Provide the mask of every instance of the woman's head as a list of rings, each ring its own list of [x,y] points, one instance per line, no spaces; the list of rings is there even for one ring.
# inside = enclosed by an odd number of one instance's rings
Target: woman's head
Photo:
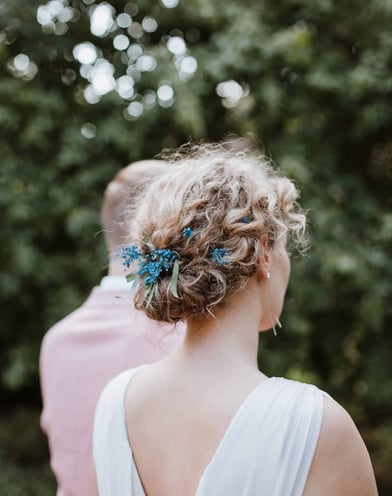
[[[176,253],[178,273],[176,284],[178,296],[173,293],[173,280],[171,271],[163,271],[157,279],[150,298],[146,299],[146,284],[143,276],[135,295],[135,305],[155,320],[169,322],[192,318],[205,318],[213,314],[214,310],[225,305],[233,294],[246,286],[248,281],[258,272],[260,252],[262,248],[275,252],[285,250],[286,240],[301,248],[304,241],[305,217],[300,211],[296,203],[298,193],[293,183],[274,170],[266,159],[244,151],[238,152],[229,151],[222,145],[202,145],[183,149],[164,159],[176,163],[175,171],[154,182],[144,198],[131,229],[132,242],[136,243],[142,253],[150,253],[152,244],[156,249],[169,249]]]

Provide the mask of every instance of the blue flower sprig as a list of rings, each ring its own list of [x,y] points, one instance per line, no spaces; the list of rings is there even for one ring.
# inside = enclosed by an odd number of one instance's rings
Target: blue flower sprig
[[[121,248],[121,253],[122,263],[125,268],[129,268],[133,261],[140,259],[142,255],[142,254],[136,245],[131,245],[133,246],[126,246]]]
[[[228,254],[227,250],[225,247],[221,248],[216,247],[210,251],[209,256],[210,260],[218,264],[218,266],[222,266],[229,263],[229,261],[225,258]]]
[[[191,227],[188,227],[184,228],[182,232],[183,234],[183,238],[188,238],[192,236],[193,235],[193,231]]]
[[[147,275],[144,281],[145,285],[155,284],[163,272],[168,273],[172,270],[175,261],[179,259],[178,253],[170,249],[155,249],[150,252],[148,256],[144,259],[140,266],[138,273],[140,275]]]
[[[177,285],[179,270],[179,254],[171,249],[157,249],[146,235],[145,241],[150,251],[146,253],[141,251],[136,245],[121,248],[121,255],[124,267],[128,269],[134,261],[139,263],[138,269],[128,274],[126,278],[128,282],[133,281],[139,282],[141,277],[144,276],[145,298],[147,301],[147,307],[149,306],[155,291],[156,285],[159,280],[163,275],[171,273],[171,281],[170,286],[173,296],[179,298],[177,289]]]

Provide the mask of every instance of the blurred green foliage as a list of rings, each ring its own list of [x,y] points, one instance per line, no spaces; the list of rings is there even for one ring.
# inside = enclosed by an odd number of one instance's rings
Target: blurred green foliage
[[[20,402],[1,401],[0,422],[0,494],[10,496],[54,496],[56,489],[55,478],[51,472],[48,461],[48,450],[46,440],[39,426],[39,411],[35,405],[30,405],[24,400]]]
[[[187,0],[172,8],[147,0],[101,2],[73,0],[38,1],[4,0],[0,3],[0,157],[1,275],[0,389],[2,397],[34,402],[39,400],[37,360],[42,335],[54,322],[79,305],[104,273],[105,253],[99,230],[99,208],[104,187],[118,169],[134,160],[152,157],[163,148],[176,146],[190,139],[220,140],[232,133],[253,136],[281,168],[297,181],[302,192],[302,202],[309,211],[312,248],[304,260],[293,258],[293,272],[280,337],[262,336],[260,362],[265,372],[315,382],[343,403],[357,421],[370,449],[382,495],[389,494],[392,488],[390,465],[392,457],[392,395],[391,274],[390,248],[392,239],[391,187],[392,143],[392,3],[379,0],[335,2],[331,0],[240,1],[236,0]],[[111,10],[112,24],[90,27],[90,19],[97,5]],[[91,50],[78,55],[74,48],[87,45]],[[98,65],[110,69],[99,79]]]
[[[37,467],[30,464],[24,467],[10,462],[9,457],[1,453],[0,456],[0,468],[1,472],[0,485],[0,493],[9,496],[53,496],[56,492],[56,485],[53,477],[47,464],[41,467]]]

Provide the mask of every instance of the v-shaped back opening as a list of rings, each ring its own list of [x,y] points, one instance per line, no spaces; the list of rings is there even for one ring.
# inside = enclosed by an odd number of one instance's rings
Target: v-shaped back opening
[[[205,467],[198,482],[195,496],[197,496],[203,480],[211,466],[212,466],[220,451],[230,434],[235,424],[243,411],[250,402],[251,400],[261,388],[275,378],[271,377],[263,380],[255,386],[237,408],[224,432],[219,441],[209,461]],[[124,390],[123,403],[123,418],[128,446],[134,466],[134,471],[137,476],[139,484],[143,491],[144,496],[147,496],[144,484],[139,472],[131,443],[127,424],[126,403],[126,398],[128,390],[132,382],[141,370],[149,365],[144,365],[135,370],[135,373],[132,374],[127,383]]]

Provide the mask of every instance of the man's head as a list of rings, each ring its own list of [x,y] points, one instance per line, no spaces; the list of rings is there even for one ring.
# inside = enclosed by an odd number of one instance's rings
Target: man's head
[[[127,234],[127,224],[126,220],[127,212],[135,208],[148,187],[159,175],[167,171],[168,166],[165,161],[155,160],[144,160],[135,162],[120,170],[108,185],[105,191],[101,212],[101,223],[103,230],[105,241],[109,252],[113,252],[117,248],[125,241]]]

